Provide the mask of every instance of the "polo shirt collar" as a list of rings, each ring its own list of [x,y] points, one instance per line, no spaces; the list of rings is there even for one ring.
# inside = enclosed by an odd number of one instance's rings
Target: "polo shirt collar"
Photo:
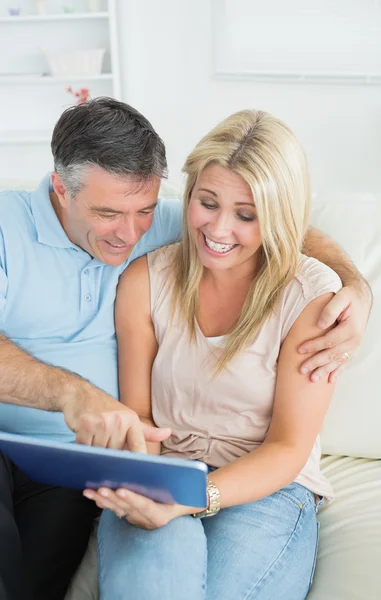
[[[34,218],[38,242],[50,246],[58,248],[71,248],[78,250],[77,246],[73,244],[66,234],[53,208],[49,195],[53,190],[51,183],[51,175],[49,172],[42,180],[39,186],[35,191],[31,193],[31,208]]]

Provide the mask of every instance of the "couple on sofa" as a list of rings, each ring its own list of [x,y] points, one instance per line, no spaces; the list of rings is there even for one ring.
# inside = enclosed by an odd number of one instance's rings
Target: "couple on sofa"
[[[127,598],[175,600],[305,599],[313,579],[318,541],[317,509],[332,498],[332,489],[319,470],[319,435],[338,375],[364,331],[372,298],[366,283],[339,249],[317,231],[307,231],[310,194],[306,157],[300,143],[285,124],[267,113],[249,110],[233,114],[205,136],[187,158],[184,169],[187,176],[180,242],[180,204],[157,200],[160,181],[166,170],[164,145],[148,121],[133,108],[105,97],[66,110],[56,125],[51,144],[56,167],[35,193],[13,192],[0,194],[1,260],[1,305],[4,336],[0,338],[0,425],[2,429],[63,439],[84,443],[149,452],[200,460],[208,464],[208,505],[203,509],[157,503],[127,490],[85,490],[83,495],[26,481],[26,477],[3,455],[0,462],[0,497],[1,523],[0,574],[5,598],[61,599],[85,550],[95,506],[103,509],[98,536],[101,598],[107,600]]]

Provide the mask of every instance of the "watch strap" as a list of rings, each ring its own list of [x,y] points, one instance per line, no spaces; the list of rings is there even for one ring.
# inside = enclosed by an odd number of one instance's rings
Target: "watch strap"
[[[216,515],[220,510],[220,494],[218,489],[216,485],[212,481],[208,479],[207,487],[208,507],[203,511],[191,515],[196,518],[200,518],[209,517]]]

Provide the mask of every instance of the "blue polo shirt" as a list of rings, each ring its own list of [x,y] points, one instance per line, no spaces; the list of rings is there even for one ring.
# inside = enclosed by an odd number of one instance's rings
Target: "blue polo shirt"
[[[35,192],[15,191],[0,192],[0,329],[9,338],[40,360],[75,372],[118,399],[117,362],[117,351],[114,324],[114,303],[118,278],[129,262],[150,251],[175,241],[180,238],[182,205],[178,200],[159,199],[151,228],[136,245],[127,262],[118,268],[105,265],[72,243],[61,226],[50,201],[51,182],[49,173]],[[73,441],[75,436],[66,425],[62,414],[23,407],[0,402],[0,430],[64,441]]]

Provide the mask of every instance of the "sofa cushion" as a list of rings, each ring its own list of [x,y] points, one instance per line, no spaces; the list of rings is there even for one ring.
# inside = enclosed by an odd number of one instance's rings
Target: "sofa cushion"
[[[98,574],[97,555],[97,534],[99,519],[96,519],[91,537],[90,538],[87,551],[72,581],[69,589],[65,597],[65,600],[99,600]]]
[[[381,497],[381,460],[376,460],[348,457],[323,457],[322,462],[323,471],[333,485],[335,492],[335,501],[319,513],[319,520],[321,524],[319,549],[314,582],[307,600],[381,600],[381,521],[380,517]]]
[[[319,195],[313,202],[311,223],[330,236],[342,246],[372,286],[374,297],[373,307],[364,340],[339,379],[326,420],[322,436],[322,447],[325,454],[381,458],[381,437],[380,433],[381,413],[381,400],[379,394],[379,371],[381,364],[381,346],[379,342],[381,335],[381,197],[364,194],[340,195]]]

